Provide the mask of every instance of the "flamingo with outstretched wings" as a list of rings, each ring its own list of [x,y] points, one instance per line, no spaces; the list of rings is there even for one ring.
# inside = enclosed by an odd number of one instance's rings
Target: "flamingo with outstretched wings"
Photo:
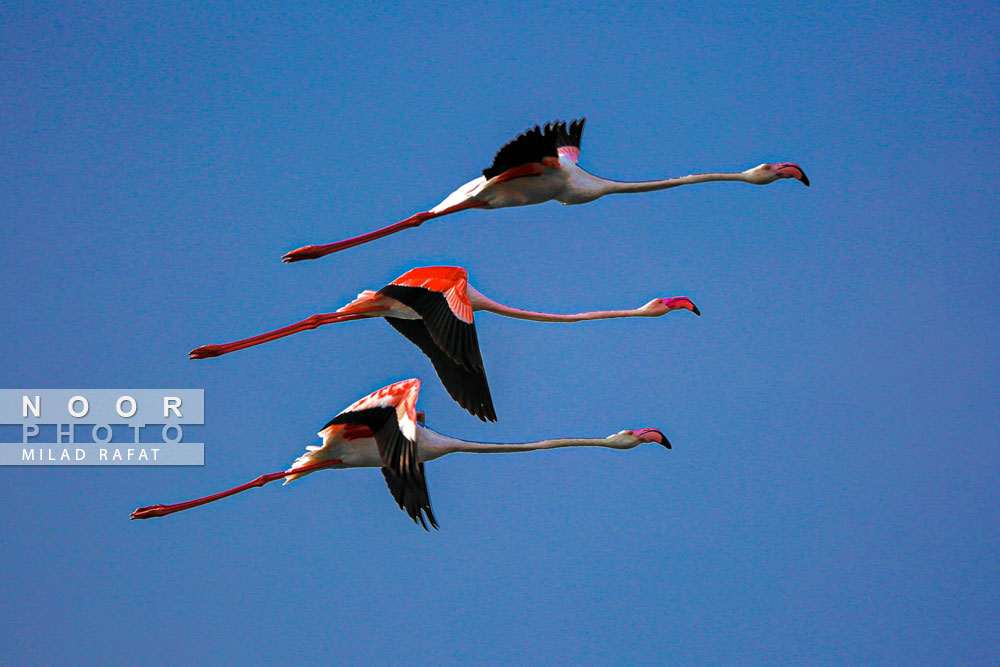
[[[658,317],[674,310],[687,309],[700,316],[698,307],[687,297],[657,298],[636,309],[595,311],[575,314],[555,314],[517,309],[496,302],[484,296],[469,284],[467,270],[459,267],[425,267],[411,270],[377,291],[365,290],[352,302],[332,313],[319,314],[280,329],[227,344],[202,346],[188,353],[193,360],[215,357],[328,324],[381,316],[428,356],[443,384],[455,401],[472,414],[485,421],[497,421],[480,350],[474,319],[474,311],[487,311],[515,318],[546,322],[571,322],[628,317]]]
[[[636,182],[619,182],[596,176],[577,166],[585,118],[568,123],[560,122],[548,123],[542,128],[536,126],[504,145],[497,153],[491,166],[483,170],[483,175],[463,185],[430,210],[417,213],[402,221],[378,230],[335,243],[304,246],[282,256],[286,263],[317,258],[417,226],[431,219],[473,208],[490,209],[537,204],[552,200],[567,204],[587,203],[608,194],[650,192],[684,185],[718,181],[737,181],[757,185],[766,185],[780,179],[793,178],[808,186],[809,180],[802,168],[791,162],[765,163],[741,172],[711,172],[659,180]]]
[[[269,474],[229,490],[202,498],[172,505],[156,505],[138,508],[131,515],[132,520],[160,517],[209,503],[282,478],[287,483],[324,468],[380,467],[390,492],[401,509],[424,527],[439,527],[431,506],[423,464],[451,453],[503,453],[533,451],[569,447],[593,446],[624,450],[633,448],[643,443],[657,443],[669,449],[671,445],[661,431],[652,428],[624,430],[604,438],[563,438],[516,444],[480,443],[461,440],[435,432],[423,424],[423,414],[415,409],[421,383],[419,379],[408,379],[385,387],[355,402],[327,423],[318,433],[323,444],[308,447],[306,452],[297,458],[287,470]]]

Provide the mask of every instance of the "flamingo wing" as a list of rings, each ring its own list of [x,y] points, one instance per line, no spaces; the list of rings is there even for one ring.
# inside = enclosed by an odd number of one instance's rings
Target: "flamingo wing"
[[[468,273],[462,267],[424,267],[410,270],[380,290],[379,294],[393,299],[407,306],[421,317],[417,320],[386,318],[389,323],[423,351],[431,360],[439,377],[453,399],[472,414],[484,420],[497,421],[483,365],[475,327],[473,310],[468,294]]]
[[[416,403],[421,385],[421,381],[416,378],[410,378],[384,387],[354,402],[323,427],[318,434],[322,437],[326,428],[334,424],[343,423],[337,419],[345,413],[354,412],[376,407],[391,407],[395,409],[399,428],[408,439],[416,440]]]
[[[455,295],[456,289],[442,290],[429,286],[412,286],[395,282],[382,288],[378,293],[396,300],[412,309],[420,316],[431,338],[440,349],[458,364],[470,370],[483,370],[483,364],[473,317],[472,308],[466,292],[467,282],[463,280],[460,286],[461,295]],[[456,308],[451,307],[453,302],[458,302]]]
[[[419,521],[426,530],[425,514],[432,527],[438,527],[432,511],[424,473],[424,465],[418,460],[415,442],[405,437],[399,427],[394,409],[390,407],[374,407],[356,411],[343,413],[334,418],[333,424],[357,424],[366,426],[372,430],[383,464],[382,471],[390,491],[397,503],[415,522]]]
[[[570,123],[568,127],[565,122],[559,122],[555,124],[557,135],[556,143],[557,145],[557,152],[560,158],[564,158],[576,163],[579,159],[583,128],[586,118],[581,118]]]
[[[455,316],[467,323],[473,322],[473,309],[468,296],[468,273],[464,268],[456,267],[440,266],[436,267],[423,267],[411,269],[390,284],[408,287],[421,287],[443,294]]]
[[[495,156],[492,165],[482,172],[487,181],[512,170],[516,170],[510,178],[542,174],[541,165],[557,166],[561,146],[575,147],[575,155],[579,156],[579,147],[584,118],[571,123],[568,129],[565,122],[548,123],[542,128],[536,125],[502,147]],[[529,165],[538,165],[533,169],[523,169]],[[552,158],[554,162],[546,162],[546,158]]]
[[[428,521],[433,528],[439,527],[432,511],[424,473],[423,463],[418,460],[416,444],[416,416],[415,404],[421,381],[413,379],[391,385],[360,400],[332,419],[323,429],[342,424],[364,426],[371,430],[383,462],[382,471],[390,491],[397,503],[415,522],[420,522],[426,530]]]
[[[387,322],[414,344],[430,359],[443,385],[454,400],[468,412],[484,421],[497,421],[486,374],[482,368],[471,370],[460,364],[446,354],[433,340],[423,320],[408,320],[396,318],[386,318]]]

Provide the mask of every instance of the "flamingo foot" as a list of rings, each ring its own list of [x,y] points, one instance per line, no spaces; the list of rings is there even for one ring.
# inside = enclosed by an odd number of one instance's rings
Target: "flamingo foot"
[[[197,348],[189,352],[189,359],[201,359],[217,357],[225,353],[224,352],[221,345],[206,345]]]
[[[157,505],[138,508],[130,514],[130,520],[154,518],[163,516],[170,513],[167,506],[161,504]]]
[[[324,246],[308,245],[286,253],[282,258],[283,263],[291,263],[299,261],[315,259],[319,258],[330,252],[323,252]]]

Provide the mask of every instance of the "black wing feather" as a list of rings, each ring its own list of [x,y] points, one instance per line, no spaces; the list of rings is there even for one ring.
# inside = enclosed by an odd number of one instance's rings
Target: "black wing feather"
[[[483,364],[474,323],[466,323],[456,317],[448,304],[445,296],[439,292],[420,287],[414,287],[391,284],[382,288],[379,293],[394,299],[413,309],[422,319],[431,338],[455,362],[470,370],[483,370]]]
[[[542,128],[536,125],[502,147],[495,156],[492,165],[483,171],[484,178],[490,179],[518,166],[533,163],[539,163],[546,157],[558,157],[557,149],[561,146],[580,146],[585,117],[570,123],[568,127],[566,123],[559,121],[548,123]]]
[[[570,123],[568,131],[568,144],[559,144],[562,145],[571,145],[580,148],[581,146],[583,127],[584,129],[585,118],[581,118]]]
[[[422,463],[418,461],[415,443],[404,436],[399,428],[395,407],[378,407],[341,413],[327,424],[359,424],[369,427],[373,432],[384,465],[382,471],[390,491],[397,504],[416,522],[428,529],[423,515],[436,530],[438,525],[432,511]]]
[[[396,318],[385,318],[387,322],[414,344],[430,359],[442,383],[453,399],[471,414],[485,421],[496,421],[497,419],[485,373],[482,369],[471,370],[457,363],[443,351],[432,339],[423,320],[408,320]]]
[[[553,129],[557,133],[556,142],[556,147],[572,146],[580,149],[583,127],[586,119],[582,118],[571,122],[568,126],[565,122],[558,122],[552,125]]]
[[[491,179],[512,168],[531,163],[539,163],[546,157],[557,157],[555,133],[546,133],[536,125],[505,145],[496,153],[492,165],[488,168],[483,170],[483,174],[486,179]]]

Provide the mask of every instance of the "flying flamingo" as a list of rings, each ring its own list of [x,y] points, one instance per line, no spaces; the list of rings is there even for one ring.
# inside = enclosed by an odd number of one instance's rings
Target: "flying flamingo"
[[[657,298],[636,309],[598,311],[575,314],[554,314],[517,309],[492,301],[468,284],[467,270],[459,267],[428,267],[412,269],[378,291],[365,290],[352,302],[332,313],[314,315],[304,320],[276,330],[231,343],[198,347],[188,354],[193,359],[215,357],[327,324],[381,316],[428,356],[447,391],[459,405],[482,420],[497,421],[479,347],[473,312],[483,310],[515,318],[546,322],[570,322],[627,317],[657,317],[677,309],[687,309],[700,316],[698,307],[687,297]]]
[[[669,441],[659,430],[650,428],[625,430],[604,438],[591,439],[571,438],[547,440],[520,444],[477,443],[460,440],[437,433],[423,425],[423,413],[415,411],[420,384],[420,379],[409,379],[385,387],[357,401],[328,422],[318,434],[324,443],[320,446],[308,446],[306,453],[298,457],[287,470],[265,475],[235,488],[199,499],[172,505],[156,505],[135,509],[130,519],[145,519],[163,516],[205,504],[280,479],[287,483],[322,468],[380,467],[390,491],[400,508],[426,529],[428,521],[432,527],[438,528],[430,503],[424,472],[424,463],[454,452],[485,453],[520,452],[578,446],[595,446],[626,450],[648,442],[671,448]]]
[[[483,175],[462,186],[429,211],[420,212],[402,221],[378,230],[336,243],[304,246],[282,256],[285,263],[316,258],[377,239],[441,216],[472,208],[490,209],[529,205],[555,200],[567,205],[587,203],[608,194],[649,192],[684,185],[716,181],[738,181],[758,185],[766,185],[783,178],[794,178],[809,186],[809,180],[800,166],[789,162],[762,164],[742,172],[697,174],[661,180],[638,182],[619,182],[598,177],[577,166],[585,118],[567,124],[563,122],[548,123],[542,128],[536,126],[506,144],[498,151],[491,166],[483,171]]]

